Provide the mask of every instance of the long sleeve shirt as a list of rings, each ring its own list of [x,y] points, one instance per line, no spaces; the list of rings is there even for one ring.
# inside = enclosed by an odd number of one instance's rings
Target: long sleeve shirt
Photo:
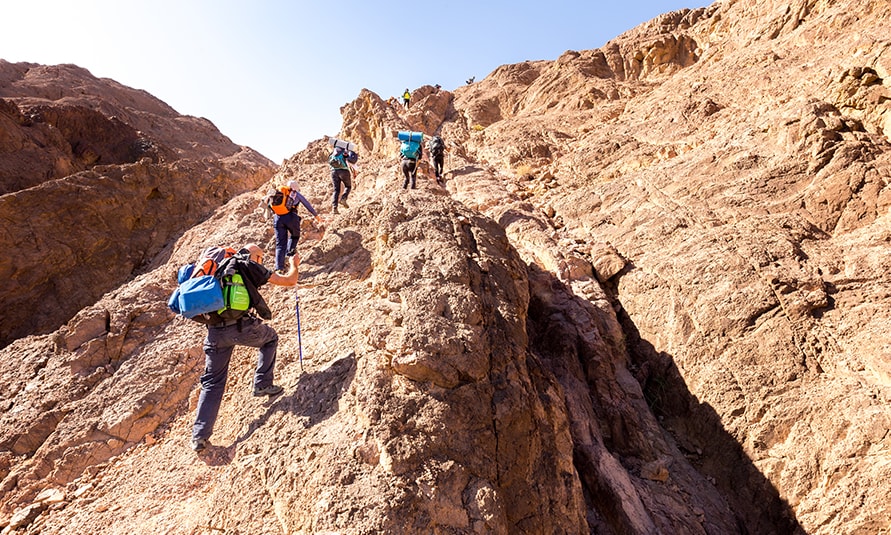
[[[286,206],[288,206],[292,211],[296,210],[298,203],[303,205],[314,217],[318,217],[318,214],[311,204],[299,191],[294,190],[290,192],[288,200]]]

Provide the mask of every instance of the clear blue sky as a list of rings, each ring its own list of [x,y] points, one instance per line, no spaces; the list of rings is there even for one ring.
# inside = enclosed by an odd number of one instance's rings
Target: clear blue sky
[[[150,93],[184,114],[207,118],[236,143],[249,146],[278,163],[324,135],[335,135],[341,126],[340,107],[353,100],[364,87],[386,99],[425,84],[438,84],[451,91],[473,76],[479,81],[499,66],[528,60],[555,59],[566,50],[597,49],[614,37],[664,12],[710,5],[709,0],[621,0],[615,3],[590,0],[451,0],[408,2],[273,0],[157,0],[138,2],[130,0],[4,0],[0,33],[0,59],[45,64],[73,63],[95,74]]]

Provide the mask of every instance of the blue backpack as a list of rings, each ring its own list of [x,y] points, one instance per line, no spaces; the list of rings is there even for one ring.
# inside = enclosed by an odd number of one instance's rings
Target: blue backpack
[[[420,147],[420,143],[415,141],[402,141],[400,151],[404,158],[412,159],[414,160],[418,158],[418,154]]]
[[[182,266],[177,273],[178,286],[168,300],[168,307],[175,313],[202,323],[215,323],[221,320],[237,319],[245,313],[251,306],[249,294],[241,275],[236,268],[236,258],[231,255],[231,249],[212,247],[207,250],[198,262]]]

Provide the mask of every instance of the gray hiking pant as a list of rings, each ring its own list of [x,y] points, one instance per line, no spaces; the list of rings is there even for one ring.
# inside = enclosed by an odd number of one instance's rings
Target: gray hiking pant
[[[264,388],[273,384],[278,338],[276,331],[259,319],[244,315],[240,323],[224,327],[208,326],[208,333],[204,342],[205,362],[205,372],[200,378],[201,387],[192,434],[193,438],[208,438],[212,435],[214,424],[218,414],[225,389],[231,355],[236,345],[259,348],[258,360],[254,378],[254,389]]]

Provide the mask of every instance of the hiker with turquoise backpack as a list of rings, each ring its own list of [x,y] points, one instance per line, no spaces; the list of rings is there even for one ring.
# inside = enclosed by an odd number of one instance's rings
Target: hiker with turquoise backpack
[[[355,151],[355,144],[334,138],[330,138],[328,142],[334,146],[333,150],[328,159],[329,166],[331,167],[331,174],[334,190],[332,204],[334,214],[339,214],[338,205],[349,208],[347,201],[348,196],[352,188],[352,178],[354,169],[350,166],[358,161],[358,155]],[[341,196],[341,186],[343,186],[343,193]]]
[[[401,166],[404,177],[403,189],[407,189],[410,183],[412,189],[416,189],[416,180],[419,162],[423,155],[421,143],[423,139],[423,133],[410,131],[399,131],[397,137],[401,141],[400,152],[402,159]]]
[[[277,354],[278,334],[274,329],[262,321],[272,319],[272,314],[258,289],[268,283],[288,287],[294,286],[298,280],[299,255],[295,254],[289,257],[288,273],[282,274],[275,273],[263,265],[263,250],[252,242],[219,263],[211,277],[223,280],[224,306],[219,310],[201,315],[203,323],[207,323],[207,333],[203,346],[205,354],[205,369],[200,378],[201,388],[192,432],[191,449],[201,451],[207,447],[217,418],[225,390],[231,356],[236,345],[258,348],[258,358],[253,380],[253,397],[274,396],[282,393],[283,387],[274,384],[274,368]],[[197,265],[206,265],[201,260]]]

